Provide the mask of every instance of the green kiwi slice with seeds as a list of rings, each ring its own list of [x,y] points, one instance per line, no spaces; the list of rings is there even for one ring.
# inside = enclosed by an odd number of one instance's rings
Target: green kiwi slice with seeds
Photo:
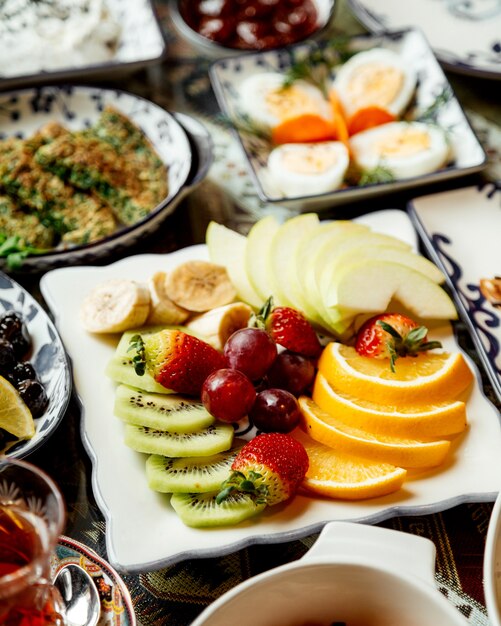
[[[171,497],[171,505],[185,525],[198,528],[224,526],[237,524],[261,512],[265,507],[265,503],[257,504],[249,494],[241,492],[235,492],[229,495],[226,499],[219,503],[216,502],[218,491],[204,493],[174,493]]]
[[[139,426],[143,426],[158,430],[177,432],[191,432],[205,428],[214,423],[214,418],[207,412],[202,403],[194,399],[174,394],[160,394],[150,393],[124,385],[119,385],[116,390],[115,395],[114,414],[125,422]]]

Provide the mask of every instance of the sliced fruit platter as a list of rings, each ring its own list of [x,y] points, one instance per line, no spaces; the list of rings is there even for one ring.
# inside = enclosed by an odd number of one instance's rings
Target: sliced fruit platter
[[[392,211],[355,222],[320,222],[315,214],[305,214],[280,224],[267,218],[256,223],[247,238],[213,222],[207,230],[207,246],[196,246],[168,255],[140,255],[103,268],[72,268],[48,273],[41,287],[73,357],[75,381],[84,408],[84,439],[95,461],[94,480],[96,495],[108,519],[108,550],[113,563],[128,570],[139,570],[193,556],[220,554],[252,541],[285,540],[311,532],[330,519],[380,520],[401,510],[437,509],[468,499],[491,499],[501,480],[487,471],[501,444],[493,409],[475,384],[471,366],[454,341],[448,321],[457,315],[436,268],[393,232],[397,223],[408,235],[406,215]],[[305,277],[317,287],[310,297],[299,279]],[[322,242],[331,248],[329,263]],[[147,531],[138,536],[138,524]]]

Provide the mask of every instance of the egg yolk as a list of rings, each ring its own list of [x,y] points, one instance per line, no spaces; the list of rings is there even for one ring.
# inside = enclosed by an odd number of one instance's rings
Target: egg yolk
[[[282,121],[308,113],[314,112],[320,114],[318,103],[307,93],[303,90],[292,85],[293,86],[271,91],[266,95],[265,101],[269,112],[278,119]]]
[[[403,72],[398,68],[379,63],[368,63],[355,69],[353,72],[347,87],[347,94],[351,102],[359,109],[375,104],[383,108],[389,106],[394,100],[402,88],[404,79]]]
[[[412,128],[382,137],[374,144],[374,149],[383,157],[400,157],[404,158],[429,149],[431,144],[431,140],[429,135],[421,130]]]
[[[322,173],[335,166],[339,159],[337,154],[335,154],[325,146],[319,144],[317,145],[305,146],[303,150],[299,151],[295,150],[284,150],[282,158],[283,165],[286,170],[293,173],[312,175]]]

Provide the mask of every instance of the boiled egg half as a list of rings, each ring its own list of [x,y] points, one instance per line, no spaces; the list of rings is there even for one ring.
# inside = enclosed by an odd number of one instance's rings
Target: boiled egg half
[[[347,121],[350,135],[376,125],[396,120],[403,112],[411,100],[416,87],[417,77],[415,70],[397,54],[389,49],[374,48],[366,51],[360,52],[352,57],[339,68],[332,85],[333,93],[340,103]]]
[[[265,72],[250,76],[241,83],[239,90],[239,110],[245,114],[262,128],[271,131],[272,140],[275,144],[316,141],[332,139],[334,134],[334,115],[331,105],[317,87],[303,80],[298,80],[289,85],[285,85],[284,74],[269,72]]]
[[[349,164],[349,155],[348,150],[342,142],[325,142],[301,144],[286,144],[276,147],[270,152],[268,160],[268,170],[270,179],[278,191],[286,197],[298,197],[315,195],[335,190],[341,185]]]
[[[419,176],[433,172],[445,165],[449,156],[449,146],[444,132],[438,127],[419,122],[394,122],[361,132],[351,137],[349,143],[353,161],[361,171],[371,171],[378,167],[383,167],[392,173],[395,179],[401,179]]]

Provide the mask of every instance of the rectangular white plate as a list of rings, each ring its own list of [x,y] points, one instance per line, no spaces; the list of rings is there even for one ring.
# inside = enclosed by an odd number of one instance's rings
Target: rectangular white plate
[[[133,70],[159,61],[165,53],[165,41],[153,8],[151,0],[107,0],[107,6],[113,19],[119,24],[120,30],[117,47],[112,58],[107,62],[75,66],[64,66],[57,70],[45,71],[37,71],[15,75],[3,74],[0,61],[0,88],[5,89],[36,84],[45,84],[58,80],[68,80],[91,76],[115,76],[125,71]]]
[[[489,184],[482,188],[471,187],[415,198],[409,205],[409,211],[430,254],[448,278],[459,312],[470,330],[477,349],[498,397],[501,402],[501,306],[495,306],[485,297],[480,288],[480,280],[501,277],[501,189]]]
[[[127,448],[123,442],[123,423],[113,415],[114,385],[104,374],[105,365],[114,352],[118,340],[87,334],[79,324],[79,308],[83,297],[99,283],[108,279],[125,277],[145,282],[154,271],[170,269],[188,259],[207,259],[206,246],[200,245],[183,249],[172,254],[132,256],[105,267],[76,267],[53,270],[44,275],[41,282],[42,293],[55,317],[58,330],[72,360],[75,387],[83,406],[82,435],[93,462],[93,487],[96,498],[107,520],[106,533],[108,555],[112,564],[120,570],[145,571],[166,566],[188,558],[209,557],[231,552],[250,544],[288,541],[317,532],[328,520],[355,520],[372,523],[398,515],[432,513],[469,501],[493,501],[501,486],[501,473],[497,470],[501,456],[501,431],[496,410],[481,391],[480,378],[472,363],[477,379],[467,399],[469,426],[466,432],[453,443],[453,451],[444,466],[411,477],[400,491],[389,496],[358,502],[346,502],[314,497],[296,496],[290,505],[273,507],[254,519],[233,527],[214,529],[195,529],[184,526],[170,506],[168,497],[151,491],[147,486],[144,466],[146,457]],[[407,214],[401,211],[389,210],[365,216],[362,220],[376,230],[397,236],[414,245],[417,239]],[[446,350],[458,350],[450,325],[446,323],[436,327],[429,337],[441,340]]]
[[[350,38],[348,46],[353,52],[376,47],[382,47],[396,52],[404,61],[415,69],[418,77],[413,119],[422,114],[445,91],[450,90],[451,97],[437,108],[436,122],[447,134],[454,156],[454,163],[434,172],[426,175],[385,183],[345,187],[334,191],[311,196],[284,198],[270,183],[267,171],[267,160],[270,148],[269,143],[257,140],[247,133],[235,132],[243,149],[249,169],[260,198],[267,202],[280,204],[299,210],[315,210],[382,194],[416,187],[468,174],[482,169],[486,163],[486,156],[428,43],[420,30],[405,30],[405,31],[375,35],[360,35]],[[285,72],[298,57],[308,48],[304,45],[275,51],[241,55],[219,60],[212,65],[210,72],[211,79],[218,102],[223,112],[231,119],[238,118],[240,86],[242,81],[252,75],[269,71]],[[311,43],[313,49],[317,44]]]

